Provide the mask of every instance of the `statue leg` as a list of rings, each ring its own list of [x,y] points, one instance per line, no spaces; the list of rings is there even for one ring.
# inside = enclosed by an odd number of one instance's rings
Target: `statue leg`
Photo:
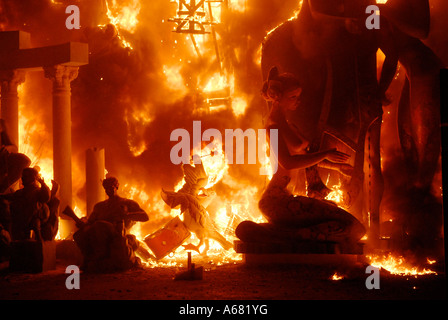
[[[422,45],[415,47],[410,59],[405,60],[406,69],[409,92],[402,92],[407,94],[400,105],[399,119],[400,137],[404,152],[405,161],[409,164],[406,173],[409,183],[403,186],[405,194],[405,200],[401,207],[403,208],[399,215],[403,221],[405,235],[403,245],[417,251],[419,247],[423,252],[436,246],[434,240],[440,236],[440,230],[443,223],[442,208],[439,200],[432,192],[433,181],[440,157],[441,142],[440,121],[440,91],[439,74],[441,64],[436,56],[426,47]],[[405,85],[404,90],[408,90]]]
[[[439,81],[437,76],[430,74],[424,77],[411,77],[410,84],[410,103],[412,138],[416,145],[417,157],[417,178],[415,186],[421,189],[430,189],[437,166],[440,154],[441,143],[440,122],[440,112]]]
[[[366,150],[365,155],[368,166],[365,179],[366,209],[369,213],[370,221],[370,228],[368,237],[372,245],[376,245],[380,237],[380,232],[379,228],[380,220],[380,208],[384,187],[384,183],[381,168],[380,141],[382,117],[380,117],[374,121],[369,128],[366,139]]]
[[[412,183],[417,179],[415,175],[416,175],[418,164],[418,158],[416,146],[413,138],[412,129],[410,107],[410,86],[409,81],[406,77],[402,90],[398,107],[398,130],[401,148],[403,155],[403,161],[405,161],[406,167],[406,171],[408,172],[410,181],[408,182]]]

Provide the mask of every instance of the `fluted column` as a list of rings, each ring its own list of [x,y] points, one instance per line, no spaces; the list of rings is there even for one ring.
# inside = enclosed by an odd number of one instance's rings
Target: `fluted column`
[[[78,75],[78,67],[57,65],[50,67],[44,67],[45,76],[53,81],[53,90],[52,94],[53,98],[52,106],[53,122],[53,161],[54,179],[60,186],[60,206],[62,210],[68,205],[72,207],[72,185],[71,144],[71,83]]]
[[[18,90],[18,86],[25,81],[25,70],[0,70],[1,92],[1,118],[4,119],[8,130],[8,134],[10,139],[12,143],[19,147],[19,112],[18,107],[19,103]]]

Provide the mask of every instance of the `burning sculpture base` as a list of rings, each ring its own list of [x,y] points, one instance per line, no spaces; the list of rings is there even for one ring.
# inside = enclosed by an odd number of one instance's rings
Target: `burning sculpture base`
[[[347,212],[330,202],[301,196],[292,195],[286,188],[290,180],[288,177],[274,176],[263,193],[259,205],[260,210],[269,223],[257,223],[250,221],[245,221],[239,224],[234,233],[240,240],[235,243],[235,251],[245,255],[245,260],[263,255],[267,258],[267,262],[280,262],[281,254],[283,258],[287,257],[286,262],[290,261],[290,255],[331,255],[331,260],[343,257],[340,255],[349,255],[355,258],[363,253],[363,245],[358,242],[365,233],[365,228],[357,219]],[[298,261],[308,262],[303,256]]]
[[[269,223],[263,224],[258,224],[247,221],[239,225],[236,232],[241,240],[234,241],[234,248],[237,253],[243,254],[243,261],[247,264],[313,264],[336,265],[347,265],[354,264],[361,261],[364,253],[364,243],[360,242],[356,242],[350,244],[332,241],[320,240],[292,240],[288,235],[292,230],[281,229]],[[277,235],[283,233],[284,239]],[[256,237],[251,237],[254,233],[258,233]],[[249,228],[250,232],[246,232]]]
[[[234,248],[237,253],[243,254],[243,261],[247,264],[313,264],[336,265],[348,265],[360,262],[364,252],[364,243],[358,243],[352,249],[348,251],[341,248],[340,244],[333,242],[311,241],[306,241],[299,243],[285,243],[281,244],[277,243],[245,242],[239,240],[234,242]]]
[[[42,241],[44,242],[29,240],[21,240],[11,242],[11,256],[9,264],[9,271],[14,272],[37,273],[56,269],[56,241]]]

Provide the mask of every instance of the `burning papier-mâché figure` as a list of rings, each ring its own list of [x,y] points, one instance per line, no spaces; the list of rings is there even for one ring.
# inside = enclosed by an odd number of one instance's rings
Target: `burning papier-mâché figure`
[[[248,221],[241,223],[236,230],[236,236],[243,241],[254,242],[290,242],[307,240],[330,241],[337,242],[348,249],[356,243],[365,233],[365,229],[357,219],[344,210],[331,203],[307,197],[294,195],[286,189],[291,180],[290,175],[291,170],[323,164],[326,168],[336,170],[343,174],[350,174],[352,167],[346,163],[349,156],[334,149],[311,153],[306,152],[307,142],[300,134],[299,128],[291,127],[287,118],[287,112],[296,108],[300,104],[301,88],[300,83],[292,74],[279,74],[277,68],[273,67],[270,72],[262,90],[263,97],[272,102],[272,107],[267,124],[268,129],[278,129],[278,157],[279,167],[262,195],[259,205],[260,210],[269,223],[265,224],[258,224]]]
[[[290,72],[299,78],[303,84],[302,107],[291,113],[290,122],[296,124],[310,144],[310,150],[319,150],[324,137],[330,137],[340,145],[345,144],[344,152],[354,151],[353,172],[350,178],[340,177],[341,185],[348,198],[346,207],[369,226],[368,243],[376,247],[380,238],[380,207],[383,203],[384,183],[380,144],[384,109],[397,113],[397,129],[402,155],[394,155],[394,195],[402,198],[395,201],[390,211],[396,212],[394,222],[403,221],[399,241],[426,243],[439,236],[442,219],[440,206],[431,191],[440,156],[440,95],[439,72],[444,65],[434,52],[421,40],[428,37],[430,30],[430,8],[428,0],[390,0],[383,4],[377,4],[380,10],[381,27],[377,30],[368,30],[365,26],[365,11],[367,2],[355,0],[337,1],[304,0],[297,16],[281,24],[264,38],[262,50],[262,69],[265,79],[272,66],[277,66],[281,72]],[[308,195],[317,198],[324,198],[327,191],[320,180],[316,165],[306,169],[306,180],[300,177],[292,183],[297,186],[300,178],[302,190],[306,182]],[[397,61],[404,70],[406,77],[400,97],[393,97],[394,88],[386,93],[392,81],[396,81]],[[378,82],[377,53],[379,48],[386,55]],[[421,228],[422,222],[433,227]]]
[[[63,213],[73,218],[79,230],[75,233],[73,237],[81,251],[84,260],[82,270],[89,272],[110,272],[126,270],[139,265],[140,259],[134,255],[137,249],[139,244],[135,236],[129,233],[129,228],[135,221],[144,222],[149,220],[147,213],[133,200],[123,198],[118,195],[118,190],[119,184],[117,179],[113,177],[107,177],[102,184],[109,199],[98,203],[94,206],[93,210],[88,219],[79,219],[68,206]]]
[[[48,241],[53,240],[56,235],[58,227],[58,214],[59,200],[57,196],[58,184],[52,179],[52,189],[50,190],[36,168],[25,168],[22,172],[21,182],[24,187],[12,193],[0,195],[1,199],[8,201],[9,206],[5,207],[5,212],[10,214],[10,226],[5,227],[10,231],[12,240],[25,240]]]
[[[171,208],[175,208],[179,206],[183,215],[183,223],[189,231],[193,232],[201,242],[196,246],[193,245],[190,247],[200,253],[200,247],[204,244],[203,254],[207,253],[209,246],[209,239],[215,240],[226,250],[232,249],[232,244],[222,235],[218,232],[216,227],[206,208],[216,195],[213,191],[204,189],[208,182],[208,178],[202,163],[193,165],[187,164],[182,166],[184,174],[185,183],[181,189],[177,192],[171,192],[162,190],[161,194],[162,198]]]
[[[11,139],[8,133],[5,121],[2,119],[0,119],[0,193],[5,193],[20,179],[23,169],[29,166],[31,163],[30,159],[26,155],[19,153],[16,145]]]

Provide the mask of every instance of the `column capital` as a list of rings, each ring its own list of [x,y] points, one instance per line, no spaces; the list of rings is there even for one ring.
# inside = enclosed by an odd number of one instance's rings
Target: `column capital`
[[[66,87],[70,85],[70,82],[77,78],[78,74],[79,67],[72,66],[58,65],[48,67],[44,67],[45,77],[53,81],[54,85],[61,87]]]
[[[10,70],[0,70],[0,81],[2,85],[2,88],[7,88],[8,92],[10,88],[17,88],[17,86],[24,82],[25,82],[26,71],[24,70],[17,69],[14,69]]]

